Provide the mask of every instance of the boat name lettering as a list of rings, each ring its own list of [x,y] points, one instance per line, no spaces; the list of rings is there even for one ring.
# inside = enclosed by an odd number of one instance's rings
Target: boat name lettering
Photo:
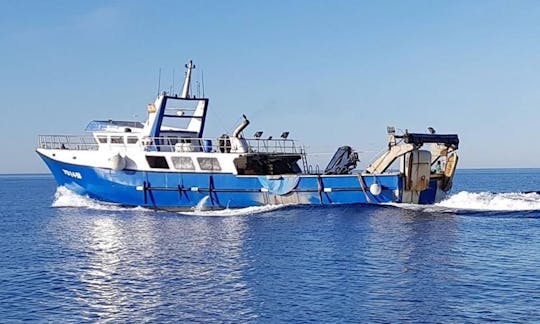
[[[82,179],[82,176],[80,172],[73,171],[69,170],[62,169],[63,173],[67,176],[78,179]]]

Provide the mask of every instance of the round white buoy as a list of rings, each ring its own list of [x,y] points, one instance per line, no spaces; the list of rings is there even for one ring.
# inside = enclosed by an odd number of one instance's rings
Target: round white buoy
[[[117,171],[124,169],[126,166],[126,161],[124,157],[118,153],[109,158],[110,167],[114,170]]]
[[[380,194],[382,190],[381,186],[379,184],[375,183],[373,183],[369,188],[371,194],[375,195],[376,196]]]

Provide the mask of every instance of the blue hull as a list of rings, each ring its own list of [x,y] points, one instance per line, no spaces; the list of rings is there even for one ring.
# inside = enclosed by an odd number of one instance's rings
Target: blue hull
[[[198,205],[205,208],[236,208],[274,204],[350,204],[367,203],[376,204],[394,202],[400,202],[399,191],[402,186],[402,178],[398,175],[371,176],[343,175],[300,175],[291,182],[286,175],[283,179],[269,180],[265,177],[251,176],[241,176],[219,173],[199,173],[153,172],[129,170],[115,171],[110,169],[89,167],[59,162],[40,154],[41,158],[45,161],[60,186],[64,186],[77,193],[99,200],[129,206],[141,206],[151,208],[183,210],[190,209]],[[435,198],[436,181],[432,181],[429,189],[422,193],[421,203],[432,203]],[[369,192],[369,186],[377,182],[383,190],[379,195],[374,195]],[[363,191],[362,180],[365,186]]]

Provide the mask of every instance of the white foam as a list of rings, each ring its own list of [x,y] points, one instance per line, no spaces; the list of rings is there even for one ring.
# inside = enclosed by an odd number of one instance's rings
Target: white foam
[[[128,208],[120,206],[115,204],[102,202],[92,199],[87,196],[82,196],[74,192],[63,186],[57,187],[57,188],[52,205],[52,207],[68,207],[83,208],[99,210],[108,210],[112,211],[125,210],[131,210],[138,209],[145,210],[141,207],[133,208]]]
[[[63,186],[57,187],[57,188],[52,206],[60,208],[65,207],[84,208],[88,209],[114,211],[129,210],[149,210],[142,207],[123,207],[115,204],[97,201],[87,196],[82,196],[74,192]],[[210,210],[204,210],[204,205],[207,199],[202,198],[204,201],[197,206],[193,211],[179,213],[182,214],[196,216],[236,216],[256,214],[275,210],[288,206],[286,205],[274,205],[250,207],[234,209]]]
[[[449,208],[473,210],[500,211],[517,211],[540,210],[540,195],[536,193],[499,193],[481,192],[477,193],[471,192],[463,191],[449,197],[434,206]]]
[[[473,192],[461,191],[434,205],[395,204],[390,205],[406,209],[419,210],[430,212],[442,212],[469,211],[525,211],[540,210],[540,195],[536,193],[501,193],[479,192]]]
[[[264,206],[258,206],[241,208],[233,209],[228,209],[230,208],[219,210],[199,210],[195,209],[194,211],[188,212],[180,212],[180,214],[195,216],[240,216],[256,214],[273,211],[279,209],[289,206],[287,205],[266,205]]]
[[[205,206],[210,197],[208,196],[210,195],[206,195],[198,202],[194,209],[196,211],[201,211],[205,209]]]

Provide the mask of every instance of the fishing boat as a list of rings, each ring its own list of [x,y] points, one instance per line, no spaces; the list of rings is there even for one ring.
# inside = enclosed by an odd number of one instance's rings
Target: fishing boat
[[[161,92],[153,103],[146,105],[147,121],[94,120],[87,125],[85,135],[39,135],[37,152],[47,165],[58,183],[76,193],[101,201],[127,206],[140,206],[157,209],[176,210],[189,210],[195,208],[216,209],[283,204],[329,205],[334,204],[379,204],[394,203],[433,204],[443,199],[451,189],[458,158],[457,152],[459,141],[457,134],[438,134],[432,129],[427,133],[404,132],[397,134],[394,127],[387,127],[388,148],[363,170],[357,169],[358,155],[351,146],[343,145],[339,147],[325,168],[312,167],[305,148],[289,137],[289,132],[283,132],[279,138],[263,138],[260,130],[250,137],[246,136],[246,129],[250,123],[245,115],[233,132],[214,138],[204,137],[209,99],[190,94],[193,65],[191,61],[187,65],[181,94]],[[432,170],[442,164],[441,170]]]

